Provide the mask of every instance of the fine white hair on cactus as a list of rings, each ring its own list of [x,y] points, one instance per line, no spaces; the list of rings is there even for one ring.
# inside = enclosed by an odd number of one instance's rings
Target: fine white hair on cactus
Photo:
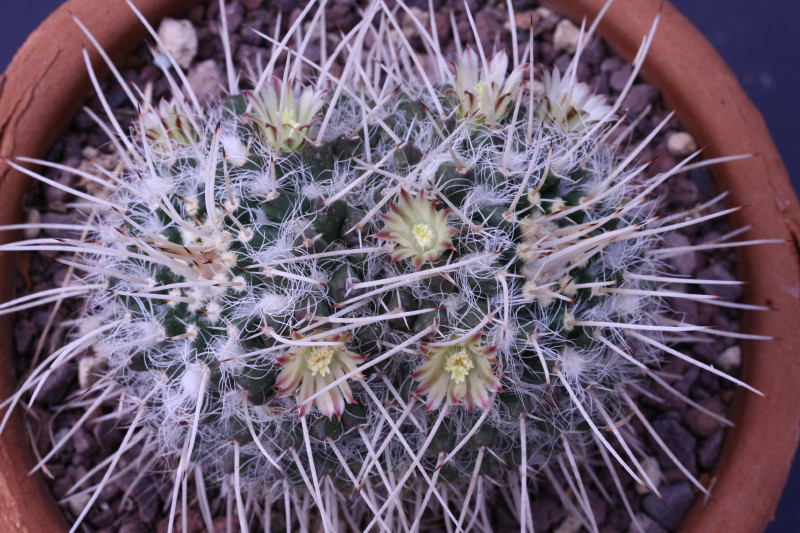
[[[93,175],[49,162],[38,163],[87,178],[109,193],[92,196],[12,163],[19,171],[77,196],[90,215],[78,238],[36,238],[0,246],[0,251],[42,251],[77,256],[58,260],[83,273],[68,285],[0,304],[0,316],[70,297],[86,302],[71,339],[34,369],[3,407],[34,401],[51,372],[87,350],[102,362],[103,373],[88,392],[93,410],[109,399],[119,402],[126,434],[99,484],[82,478],[71,492],[91,496],[72,527],[76,531],[124,456],[139,454],[130,464],[173,475],[168,529],[194,500],[208,530],[213,528],[212,510],[220,508],[246,532],[282,513],[287,530],[420,530],[424,521],[439,520],[450,530],[490,531],[490,497],[506,501],[523,533],[532,530],[533,471],[550,483],[578,525],[597,532],[586,488],[601,458],[637,531],[643,530],[617,476],[619,466],[646,490],[659,491],[643,466],[627,421],[634,417],[655,434],[629,394],[643,377],[724,423],[730,423],[675,389],[655,371],[664,357],[676,357],[761,394],[740,381],[675,349],[672,344],[708,333],[742,339],[763,337],[717,331],[671,318],[666,300],[682,298],[744,309],[760,308],[673,289],[672,284],[710,283],[672,275],[665,259],[695,248],[666,246],[668,232],[729,214],[734,209],[710,212],[719,199],[658,219],[656,188],[681,171],[738,157],[689,164],[697,154],[650,178],[638,158],[672,115],[626,152],[609,139],[622,122],[619,111],[652,42],[656,18],[621,95],[613,102],[576,80],[577,62],[597,23],[583,32],[574,59],[563,75],[556,69],[536,79],[530,46],[488,54],[482,45],[464,47],[456,34],[456,57],[445,57],[430,8],[431,28],[407,5],[370,0],[354,27],[342,33],[334,50],[306,55],[313,40],[326,33],[325,2],[309,2],[282,36],[261,35],[272,48],[268,65],[251,73],[252,91],[240,91],[220,0],[229,95],[202,108],[179,66],[163,48],[154,52],[174,94],[156,105],[136,96],[110,61],[108,65],[141,116],[127,133],[103,98],[108,124],[97,118],[119,152],[123,174]],[[427,66],[402,30],[407,16],[427,52]],[[712,249],[772,242],[735,240],[736,232],[701,247]],[[509,1],[509,24],[516,37],[516,19]],[[677,465],[703,493],[709,489]]]

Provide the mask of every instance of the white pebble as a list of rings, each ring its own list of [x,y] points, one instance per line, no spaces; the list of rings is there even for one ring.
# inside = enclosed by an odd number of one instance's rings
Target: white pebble
[[[727,371],[737,368],[741,365],[741,349],[738,345],[734,345],[723,351],[718,360],[718,366]]]
[[[668,153],[676,157],[684,157],[689,155],[697,150],[697,144],[693,137],[688,132],[676,132],[668,136],[666,146]]]
[[[86,356],[79,360],[78,367],[78,378],[79,384],[82,389],[87,389],[98,381],[103,372],[103,368],[105,365],[105,361],[93,356]]]
[[[26,219],[26,223],[31,224],[40,224],[42,221],[42,215],[38,210],[34,209],[30,209]],[[40,228],[33,227],[31,228],[26,228],[23,232],[25,239],[34,239],[38,237],[40,233]]]
[[[577,49],[578,44],[580,37],[580,29],[569,20],[563,18],[557,25],[554,33],[553,42],[554,46],[557,51],[563,51],[569,53],[574,53]]]
[[[88,503],[91,498],[91,494],[88,493],[82,494],[79,493],[74,495],[68,499],[68,504],[73,514],[77,516],[83,511],[84,506]]]
[[[641,462],[642,468],[655,486],[654,488],[660,486],[663,480],[663,475],[658,461],[653,456],[646,456]],[[635,489],[638,494],[648,494],[652,490],[636,483]]]
[[[166,52],[170,54],[181,67],[185,69],[189,67],[197,53],[198,47],[198,38],[196,30],[190,21],[165,18],[161,23],[158,30],[158,35]]]

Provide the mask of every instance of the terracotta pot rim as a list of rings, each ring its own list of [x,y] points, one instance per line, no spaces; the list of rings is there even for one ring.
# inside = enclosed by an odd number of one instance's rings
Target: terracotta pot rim
[[[776,508],[800,435],[800,398],[794,385],[800,381],[800,358],[793,357],[792,348],[800,345],[800,328],[793,327],[791,316],[800,316],[800,264],[797,244],[800,240],[800,209],[786,171],[762,119],[721,58],[699,32],[669,4],[658,0],[617,0],[599,27],[599,33],[622,57],[631,58],[657,13],[661,16],[660,26],[642,73],[678,110],[678,118],[700,143],[707,145],[707,157],[757,152],[760,156],[712,169],[720,188],[731,190],[732,203],[755,203],[733,219],[737,226],[759,221],[752,238],[782,238],[794,244],[774,253],[745,250],[739,256],[751,284],[746,294],[746,301],[773,306],[778,312],[746,315],[745,331],[774,335],[782,340],[760,344],[744,342],[744,380],[775,398],[775,404],[738,390],[733,409],[737,426],[728,437],[715,472],[714,502],[704,506],[698,501],[681,527],[682,533],[717,531],[748,533],[763,530]],[[91,48],[70,18],[74,14],[83,21],[113,56],[138,41],[144,30],[121,0],[107,1],[100,6],[96,0],[68,0],[29,37],[0,81],[6,83],[0,95],[0,156],[43,157],[90,90],[79,49]],[[34,463],[17,415],[0,438],[0,521],[1,529],[25,532],[67,531],[66,524],[40,477],[25,474]],[[0,159],[0,225],[19,218],[25,182]],[[606,0],[544,0],[571,18],[596,17]],[[150,20],[156,20],[197,0],[138,0],[134,2]],[[12,353],[9,320],[0,319],[0,358]],[[12,378],[0,373],[0,396],[5,397],[14,389]],[[13,262],[0,259],[0,279],[12,279]],[[0,285],[0,298],[7,298],[12,287]],[[771,461],[763,460],[768,449]]]

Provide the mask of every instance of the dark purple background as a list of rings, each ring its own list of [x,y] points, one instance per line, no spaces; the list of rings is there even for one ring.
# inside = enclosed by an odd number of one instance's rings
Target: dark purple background
[[[717,48],[736,74],[753,101],[763,114],[787,166],[796,190],[800,189],[800,152],[797,133],[800,122],[800,35],[797,23],[800,18],[800,2],[780,0],[671,0],[706,36]],[[62,0],[0,0],[0,69],[5,70],[14,52],[26,37],[46,15],[60,5]],[[774,521],[767,529],[767,533],[796,533],[800,531],[800,461],[796,460],[794,468]]]

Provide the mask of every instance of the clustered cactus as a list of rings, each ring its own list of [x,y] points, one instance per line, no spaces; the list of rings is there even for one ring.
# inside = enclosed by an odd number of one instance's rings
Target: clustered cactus
[[[171,518],[186,504],[187,478],[196,486],[198,507],[211,530],[210,497],[227,497],[243,531],[269,521],[272,503],[285,510],[285,524],[316,530],[417,530],[430,514],[458,529],[490,530],[485,502],[506,491],[524,531],[531,527],[529,488],[536,473],[558,468],[576,494],[572,509],[588,529],[597,529],[580,479],[584,461],[600,452],[610,469],[615,460],[641,485],[658,490],[616,426],[638,411],[625,389],[666,354],[691,359],[669,345],[675,336],[705,328],[668,319],[663,297],[714,298],[664,289],[678,279],[664,271],[662,237],[674,229],[727,214],[695,210],[657,218],[655,189],[690,163],[649,178],[635,158],[641,146],[622,156],[608,136],[621,119],[620,107],[575,80],[575,65],[538,76],[528,61],[532,50],[486,55],[479,43],[447,59],[420,25],[430,64],[426,70],[398,30],[395,11],[375,0],[330,57],[318,64],[302,56],[308,37],[295,50],[273,40],[273,58],[247,92],[230,80],[228,97],[207,109],[179,94],[180,78],[165,68],[177,91],[172,101],[136,101],[141,117],[127,132],[109,116],[125,174],[90,178],[110,191],[105,199],[74,192],[93,206],[87,239],[36,239],[2,247],[6,250],[48,250],[80,255],[71,264],[83,274],[69,290],[86,301],[73,340],[33,371],[11,403],[30,393],[30,402],[53,368],[89,350],[105,364],[97,393],[118,400],[128,414],[126,435],[104,481],[127,450],[143,444],[145,458],[159,458],[175,473]],[[290,34],[305,20],[317,25],[323,9],[308,6]],[[345,58],[343,75],[336,79],[328,69],[336,57]],[[18,300],[0,308],[8,313],[31,302]]]

